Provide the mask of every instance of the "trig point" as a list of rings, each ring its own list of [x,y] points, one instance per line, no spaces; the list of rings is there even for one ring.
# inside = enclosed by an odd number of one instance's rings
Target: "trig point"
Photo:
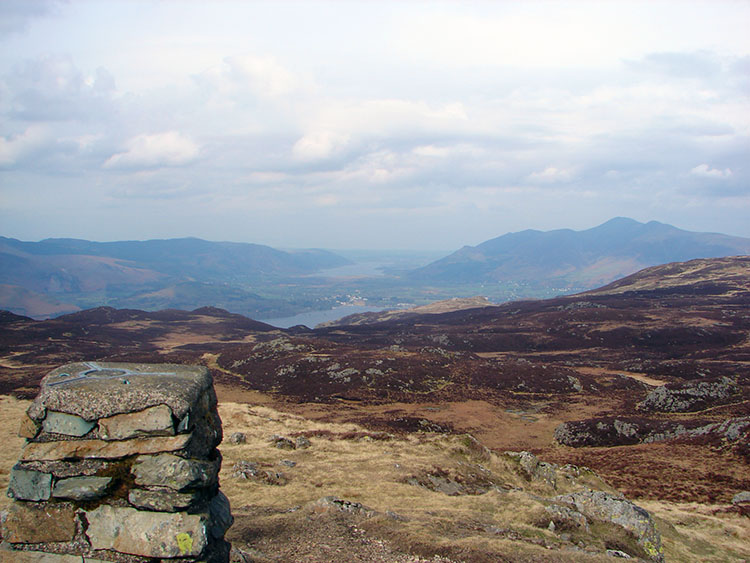
[[[82,362],[62,366],[48,373],[41,382],[41,390],[21,423],[20,434],[28,439],[19,461],[11,471],[8,495],[14,499],[2,528],[3,550],[11,551],[18,561],[60,563],[81,559],[135,563],[178,560],[223,563],[229,560],[229,545],[223,537],[232,520],[229,503],[219,489],[218,475],[222,458],[216,448],[223,438],[212,379],[206,367],[165,364]]]

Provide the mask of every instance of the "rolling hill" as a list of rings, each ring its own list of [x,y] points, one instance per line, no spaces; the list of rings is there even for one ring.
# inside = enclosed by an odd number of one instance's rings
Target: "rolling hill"
[[[18,313],[34,316],[49,316],[104,304],[122,307],[163,308],[173,307],[190,309],[208,305],[219,305],[250,314],[264,309],[275,310],[282,304],[257,296],[254,288],[285,277],[311,274],[320,270],[350,264],[348,259],[323,250],[302,250],[286,252],[262,245],[226,242],[212,242],[194,238],[143,241],[97,242],[74,239],[48,239],[38,242],[26,242],[0,236],[0,306]]]
[[[408,276],[414,281],[455,284],[460,283],[487,283],[509,281],[578,289],[590,289],[650,266],[686,260],[748,254],[750,250],[750,239],[711,233],[692,232],[654,221],[644,224],[628,218],[618,217],[592,229],[580,231],[565,229],[544,232],[533,230],[510,233],[484,242],[474,247],[467,246],[448,256],[411,272]]]

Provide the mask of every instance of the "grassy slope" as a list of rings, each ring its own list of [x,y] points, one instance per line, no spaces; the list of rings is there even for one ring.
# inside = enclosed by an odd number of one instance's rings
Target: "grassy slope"
[[[228,535],[234,545],[253,555],[255,561],[285,560],[326,561],[424,561],[408,552],[423,557],[443,556],[434,561],[606,561],[605,556],[573,550],[573,544],[547,529],[543,505],[531,495],[549,496],[580,487],[580,484],[563,484],[555,492],[543,483],[525,480],[508,457],[484,452],[462,437],[418,432],[384,440],[356,425],[316,422],[264,406],[225,402],[219,405],[226,437],[237,430],[247,434],[247,444],[222,444],[223,466],[221,476],[222,489],[230,499],[236,520]],[[651,501],[642,504],[653,513],[663,537],[668,561],[740,561],[750,557],[750,520],[731,514],[713,513],[718,506],[680,504]],[[449,496],[404,482],[408,477],[433,472],[437,468],[471,483],[472,475],[488,476],[510,492],[491,491],[480,495]],[[16,424],[28,402],[0,396],[0,441],[7,445],[0,450],[0,487],[7,487],[8,473],[20,453],[23,441],[15,435]],[[264,470],[284,473],[289,482],[284,487],[231,477],[234,464],[241,460],[256,462]],[[316,501],[328,495],[362,504],[377,512],[373,515],[342,514]],[[290,451],[274,448],[267,439],[274,434],[289,436],[309,434],[312,447]],[[573,536],[598,550],[625,540],[611,530],[599,530],[607,540]],[[591,487],[607,487],[591,474],[580,479]],[[0,509],[6,508],[10,500],[1,495]],[[386,515],[387,510],[402,516],[405,522]],[[280,464],[281,460],[295,461],[294,468]]]

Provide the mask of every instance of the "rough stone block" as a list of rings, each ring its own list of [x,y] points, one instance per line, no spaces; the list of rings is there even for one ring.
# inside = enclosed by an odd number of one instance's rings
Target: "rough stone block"
[[[48,411],[43,421],[42,426],[45,432],[60,434],[71,436],[79,437],[83,436],[92,430],[96,425],[96,421],[88,421],[76,415],[53,411]]]
[[[72,459],[115,459],[140,454],[148,454],[164,452],[179,451],[186,449],[192,436],[188,434],[169,437],[142,438],[122,441],[84,440],[37,443],[27,443],[22,452],[22,461],[50,461]]]
[[[132,468],[136,484],[143,487],[165,487],[177,491],[192,488],[204,488],[216,485],[221,461],[219,457],[214,461],[182,458],[171,454],[165,453],[151,456],[138,456]]]
[[[4,540],[13,543],[28,543],[33,544],[40,543],[72,541],[76,532],[76,518],[74,508],[68,504],[48,504],[14,503],[9,507],[7,517],[3,523],[2,536]]]
[[[99,420],[100,437],[105,440],[122,440],[139,436],[160,436],[175,435],[174,427],[171,409],[166,405],[159,405],[136,412],[116,415]]]
[[[46,500],[50,498],[51,491],[52,475],[36,471],[23,469],[16,466],[10,471],[10,481],[8,491],[8,496],[15,499],[22,500],[35,501]]]
[[[163,490],[131,489],[129,493],[128,500],[132,505],[140,509],[165,512],[176,512],[186,510],[199,502],[203,495],[197,491],[182,493],[167,489]]]
[[[182,513],[149,512],[139,511],[133,508],[117,507],[103,505],[98,508],[85,514],[89,524],[86,532],[93,549],[106,549],[145,557],[164,558],[187,557],[198,557],[206,547],[208,542],[205,515],[190,515]]]
[[[94,362],[81,362],[62,366],[48,373],[42,380],[40,393],[29,408],[28,413],[33,420],[43,419],[45,409],[79,416],[87,420],[92,421],[124,413],[131,413],[162,404],[167,405],[178,420],[182,419],[205,393],[213,391],[212,379],[206,367],[169,364],[149,364]]]
[[[79,501],[86,501],[99,499],[105,496],[112,481],[111,477],[102,477],[91,476],[87,477],[73,477],[60,480],[56,483],[51,495],[57,498],[62,498]]]

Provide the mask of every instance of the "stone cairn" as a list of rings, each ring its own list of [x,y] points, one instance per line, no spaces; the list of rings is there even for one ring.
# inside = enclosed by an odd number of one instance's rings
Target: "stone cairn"
[[[20,435],[28,439],[20,459],[11,471],[8,493],[14,500],[3,521],[0,560],[53,563],[111,561],[127,563],[184,562],[227,562],[230,548],[223,536],[233,520],[227,498],[219,491],[218,476],[222,458],[216,448],[223,438],[212,379],[205,367],[164,364],[143,364],[84,362],[65,365],[45,375],[40,391],[21,423]]]

